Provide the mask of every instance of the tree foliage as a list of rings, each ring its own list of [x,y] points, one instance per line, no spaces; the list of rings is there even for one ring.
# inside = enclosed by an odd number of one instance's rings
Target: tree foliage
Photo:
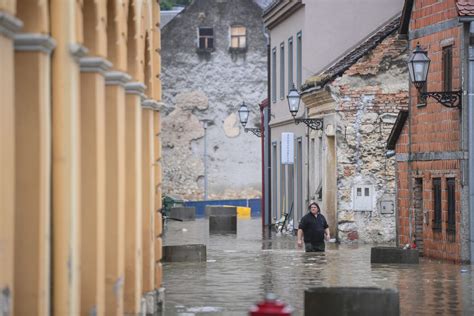
[[[170,10],[174,7],[173,6],[179,5],[183,6],[187,6],[192,0],[161,0],[160,3],[160,9],[163,10]]]

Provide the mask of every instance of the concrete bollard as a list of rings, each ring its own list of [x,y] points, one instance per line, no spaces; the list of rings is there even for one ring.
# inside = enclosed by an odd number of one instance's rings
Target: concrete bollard
[[[200,244],[194,244],[192,245],[179,245],[163,246],[163,262],[203,262],[207,261],[206,245]]]
[[[219,206],[207,205],[205,209],[205,215],[206,217],[215,216],[230,216],[237,215],[237,207],[233,206]]]
[[[171,207],[169,217],[182,220],[183,221],[194,221],[196,216],[195,212],[196,214],[195,207]]]
[[[371,247],[371,263],[401,264],[419,264],[419,251],[416,249],[405,249],[394,247]]]
[[[217,215],[212,215],[210,216],[209,217],[209,232],[212,233],[237,233],[237,215],[223,215],[221,216]]]
[[[358,315],[373,316],[378,315],[391,316],[400,315],[399,300],[399,292],[393,289],[384,289],[372,287],[320,287],[318,288],[311,288],[305,291],[304,304],[304,314],[309,316],[316,315]]]

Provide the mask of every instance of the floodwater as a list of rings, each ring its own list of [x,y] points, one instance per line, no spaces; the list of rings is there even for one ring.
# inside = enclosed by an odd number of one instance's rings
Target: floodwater
[[[474,266],[422,259],[419,265],[391,265],[370,263],[370,245],[338,245],[334,243],[326,243],[326,253],[307,253],[296,247],[296,236],[278,235],[263,237],[260,219],[238,220],[238,234],[224,235],[209,234],[208,219],[199,219],[191,222],[168,221],[163,239],[165,245],[202,244],[207,245],[207,263],[163,263],[165,295],[164,315],[248,315],[248,310],[253,304],[262,300],[266,293],[273,293],[294,309],[293,315],[304,315],[304,292],[307,288],[322,286],[365,286],[397,289],[399,291],[401,315],[474,315]]]

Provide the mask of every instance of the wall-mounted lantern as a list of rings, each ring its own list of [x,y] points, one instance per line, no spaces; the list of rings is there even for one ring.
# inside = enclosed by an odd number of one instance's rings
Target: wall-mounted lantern
[[[307,125],[310,128],[314,130],[323,130],[323,119],[321,118],[310,119],[306,118],[296,118],[299,109],[301,97],[294,84],[293,85],[289,92],[287,96],[289,110],[293,117],[296,124],[303,123]]]
[[[426,83],[430,64],[430,60],[427,55],[427,51],[422,49],[418,43],[408,61],[408,68],[411,82],[414,84],[418,91],[421,101],[425,103],[427,98],[428,97],[432,97],[444,106],[451,108],[457,107],[461,108],[462,90],[452,91],[430,92],[423,92],[422,89]]]
[[[262,135],[260,128],[247,128],[245,127],[248,121],[249,114],[250,112],[248,108],[244,102],[243,101],[239,110],[238,110],[240,122],[244,128],[245,133],[249,132],[253,133],[255,136],[260,137],[261,137],[261,133]]]

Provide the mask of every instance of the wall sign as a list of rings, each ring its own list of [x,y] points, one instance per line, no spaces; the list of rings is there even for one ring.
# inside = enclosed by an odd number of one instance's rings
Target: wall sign
[[[294,134],[292,133],[282,133],[281,136],[281,163],[284,164],[294,164]]]

